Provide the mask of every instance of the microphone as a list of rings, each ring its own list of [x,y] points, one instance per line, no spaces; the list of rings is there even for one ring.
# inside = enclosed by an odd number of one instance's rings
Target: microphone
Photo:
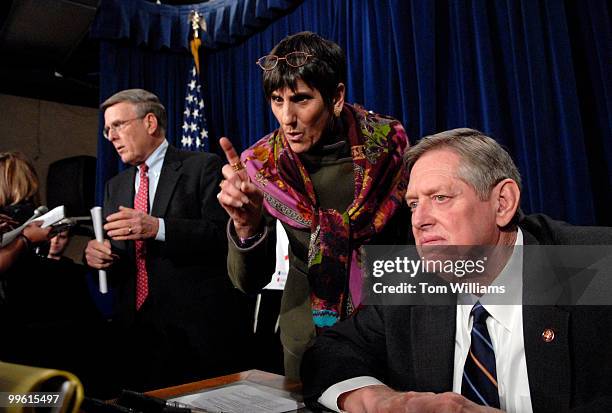
[[[48,210],[47,206],[42,205],[35,209],[35,210],[32,216],[26,221],[21,225],[21,228],[25,228],[25,226],[26,226],[37,218],[43,215],[48,212]]]
[[[34,212],[32,216],[26,221],[21,225],[13,230],[4,234],[3,233],[1,244],[0,242],[0,247],[4,247],[14,240],[23,230],[27,225],[39,217],[43,215],[48,212],[48,208],[45,206],[39,206]]]
[[[77,224],[76,220],[72,218],[64,218],[51,226],[52,228],[51,232],[50,233],[50,237],[53,237],[62,232],[68,230],[72,227],[76,226]]]

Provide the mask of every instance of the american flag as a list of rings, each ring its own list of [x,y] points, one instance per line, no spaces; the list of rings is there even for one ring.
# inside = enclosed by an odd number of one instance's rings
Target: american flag
[[[202,89],[195,62],[194,62],[191,69],[186,89],[185,106],[182,129],[181,148],[185,150],[196,151],[208,151],[209,147],[207,124],[204,114],[204,102],[202,96]]]

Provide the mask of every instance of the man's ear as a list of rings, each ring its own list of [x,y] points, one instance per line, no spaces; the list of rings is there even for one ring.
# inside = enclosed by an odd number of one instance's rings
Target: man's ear
[[[513,180],[508,178],[499,182],[493,189],[492,194],[496,199],[496,223],[498,227],[502,228],[507,226],[511,221],[519,207],[520,203],[520,190],[517,183]]]
[[[145,117],[145,122],[148,134],[151,135],[155,135],[158,130],[158,121],[156,116],[152,113],[148,113]]]

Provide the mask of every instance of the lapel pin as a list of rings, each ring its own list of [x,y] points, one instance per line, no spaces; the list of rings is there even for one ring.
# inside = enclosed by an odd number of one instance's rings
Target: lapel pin
[[[543,341],[547,343],[548,343],[552,342],[555,338],[555,334],[554,330],[550,328],[545,328],[547,329],[544,329],[541,336]]]

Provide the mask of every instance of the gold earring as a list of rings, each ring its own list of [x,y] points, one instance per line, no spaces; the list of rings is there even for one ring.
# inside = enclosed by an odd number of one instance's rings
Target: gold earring
[[[338,118],[338,116],[339,118],[342,110],[342,107],[335,107],[334,110],[334,116]]]

